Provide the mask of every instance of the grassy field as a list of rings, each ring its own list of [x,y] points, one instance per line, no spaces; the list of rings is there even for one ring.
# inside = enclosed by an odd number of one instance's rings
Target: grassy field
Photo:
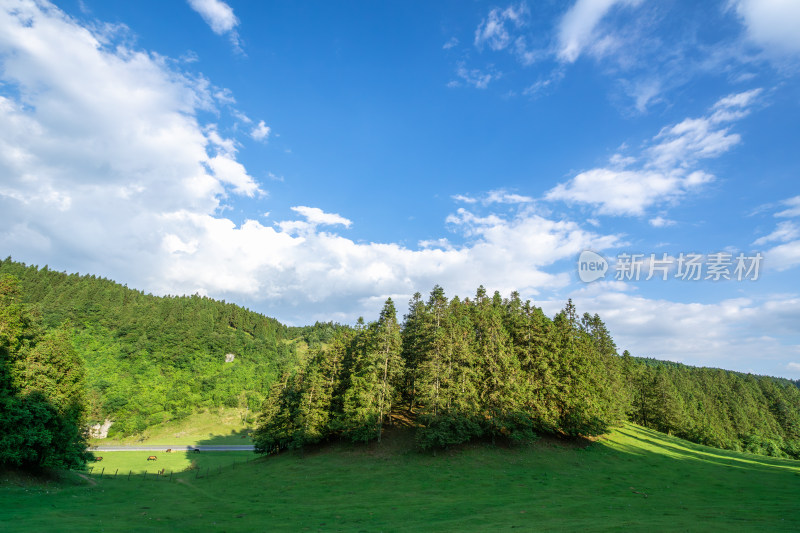
[[[120,452],[96,452],[95,455],[103,457],[103,461],[93,463],[88,466],[89,473],[93,476],[102,475],[104,479],[108,476],[137,476],[145,473],[152,475],[163,469],[166,475],[175,474],[189,470],[200,470],[194,474],[204,475],[208,473],[207,469],[212,469],[217,473],[220,467],[227,468],[258,458],[253,452],[225,452],[205,451],[199,454],[188,452],[175,452],[171,453],[147,451],[142,452],[128,451]],[[156,456],[158,460],[152,461],[148,460],[148,456]]]
[[[33,482],[13,476],[0,478],[0,530],[7,531],[339,531],[490,531],[502,529],[545,530],[800,531],[800,462],[718,451],[634,426],[626,426],[595,442],[565,443],[545,439],[529,446],[506,448],[477,443],[433,456],[409,451],[410,434],[397,431],[381,445],[358,446],[334,445],[300,455],[286,454],[232,466],[234,453],[215,458],[210,454],[197,454],[200,469],[172,477],[99,478],[95,473],[82,479],[71,473],[58,482]],[[103,462],[125,464],[128,458],[113,459],[105,452]],[[227,461],[230,466],[212,466],[211,461]]]

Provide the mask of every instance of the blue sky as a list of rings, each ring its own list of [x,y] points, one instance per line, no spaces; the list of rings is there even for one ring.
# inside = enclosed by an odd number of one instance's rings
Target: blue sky
[[[0,0],[0,254],[70,272],[95,273],[155,294],[202,294],[239,303],[292,324],[376,318],[385,297],[395,298],[403,311],[410,295],[441,283],[448,295],[471,296],[480,283],[507,296],[514,288],[552,315],[572,297],[581,312],[600,313],[622,349],[639,355],[800,379],[800,158],[796,153],[800,131],[800,4],[787,0],[728,0],[716,1],[580,0],[572,2],[244,2],[212,0],[161,2]],[[717,251],[731,255],[728,271],[734,279],[735,256],[762,257],[757,280],[683,280],[676,277],[679,254],[700,254],[705,265]],[[667,255],[668,279],[618,279],[619,254]],[[577,259],[583,250],[593,250],[610,262],[606,277],[586,284],[578,278]]]

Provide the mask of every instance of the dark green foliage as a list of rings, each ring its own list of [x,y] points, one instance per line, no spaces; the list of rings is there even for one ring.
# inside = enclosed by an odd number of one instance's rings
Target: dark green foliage
[[[272,381],[296,364],[294,344],[290,342],[288,329],[276,321],[234,305],[195,295],[187,297],[155,297],[94,276],[67,275],[44,268],[30,267],[8,260],[0,261],[0,273],[12,274],[19,279],[20,299],[39,316],[46,335],[42,348],[57,341],[59,327],[69,340],[86,369],[85,395],[89,405],[88,421],[94,424],[107,418],[114,421],[110,435],[137,433],[156,423],[186,416],[199,409],[224,406],[239,408],[244,416],[259,409]],[[32,351],[28,356],[33,366],[40,354]],[[233,362],[225,363],[225,354],[235,354]],[[49,379],[46,368],[42,368],[43,379]]]
[[[332,322],[326,322],[324,323],[316,321],[314,325],[298,327],[289,327],[287,337],[293,339],[300,338],[312,349],[320,348],[324,344],[331,342],[338,332],[350,328],[347,326]]]
[[[620,381],[614,345],[598,316],[583,328],[578,324],[572,304],[552,322],[528,302],[522,303],[516,293],[506,301],[497,292],[490,298],[481,286],[473,300],[447,299],[442,288],[436,285],[425,303],[419,293],[412,297],[402,330],[396,322],[394,305],[389,299],[378,321],[365,326],[361,320],[353,332],[340,333],[327,350],[316,351],[305,368],[285,380],[286,386],[272,390],[264,408],[256,436],[257,448],[263,452],[315,442],[335,435],[355,441],[378,440],[391,412],[416,419],[418,446],[424,450],[460,444],[482,436],[518,441],[534,440],[539,432],[567,435],[596,435],[604,432],[610,425],[621,421],[626,408],[615,404],[618,394],[610,389]],[[318,380],[317,375],[333,386],[310,385]],[[322,370],[323,366],[339,369],[335,372]],[[325,399],[312,402],[312,396]],[[301,407],[314,404],[311,410]]]
[[[324,439],[334,433],[355,442],[364,442],[375,439],[380,440],[383,427],[399,397],[399,386],[402,382],[404,373],[400,351],[400,330],[393,301],[388,299],[378,321],[365,326],[361,320],[355,330],[341,329],[326,348],[314,351],[307,364],[293,374],[285,376],[280,385],[272,388],[263,407],[258,429],[252,435],[258,453],[267,453],[287,448],[298,448]]]
[[[419,416],[418,421],[420,426],[416,434],[417,446],[422,450],[428,450],[447,447],[467,442],[482,435],[482,428],[480,422],[469,413],[462,413],[452,411],[435,415],[425,413]]]
[[[374,438],[380,441],[385,417],[390,413],[399,396],[397,385],[403,376],[403,365],[400,356],[400,327],[396,318],[396,310],[391,299],[388,299],[377,322],[371,323],[368,327],[357,332],[346,360],[348,364],[345,368],[341,411],[338,415],[337,426],[343,435],[354,441],[368,441]]]
[[[68,332],[62,329],[45,333],[36,315],[22,303],[17,279],[3,275],[0,279],[0,465],[33,468],[53,467],[70,468],[83,466],[89,456],[86,452],[84,382],[83,365],[71,345]]]

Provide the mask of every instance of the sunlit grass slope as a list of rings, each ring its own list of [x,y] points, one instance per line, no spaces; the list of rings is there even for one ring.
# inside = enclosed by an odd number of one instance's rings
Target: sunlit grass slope
[[[491,531],[515,528],[524,530],[755,531],[800,531],[800,463],[706,448],[629,424],[592,444],[546,441],[513,449],[477,444],[432,456],[411,451],[408,433],[391,434],[383,444],[364,447],[330,446],[300,455],[286,454],[222,469],[206,467],[206,478],[192,471],[173,478],[101,479],[91,475],[92,484],[74,478],[59,485],[21,486],[7,481],[1,488],[0,529],[11,531],[275,531]]]
[[[88,465],[88,469],[92,476],[134,476],[146,474],[151,475],[163,470],[166,475],[177,474],[193,468],[201,468],[200,474],[206,475],[206,468],[218,469],[220,467],[225,468],[255,460],[256,456],[251,452],[228,452],[206,451],[197,454],[189,452],[174,452],[170,453],[149,451],[123,451],[119,452],[96,452],[96,455],[102,457],[102,461]],[[147,460],[152,456],[156,456],[157,460]]]
[[[94,446],[129,445],[163,445],[224,444],[246,445],[252,443],[249,437],[249,429],[253,427],[242,420],[247,413],[241,409],[219,408],[195,413],[183,419],[170,421],[150,427],[142,433],[122,438],[91,439],[90,444]],[[251,418],[254,414],[248,413]]]

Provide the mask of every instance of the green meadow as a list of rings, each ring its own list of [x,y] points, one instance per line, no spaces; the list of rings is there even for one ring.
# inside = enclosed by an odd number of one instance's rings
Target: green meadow
[[[115,477],[153,475],[162,470],[166,476],[172,475],[192,470],[195,476],[206,475],[210,467],[217,474],[220,468],[227,468],[250,461],[256,460],[256,456],[251,452],[232,452],[204,451],[200,453],[186,452],[174,452],[170,453],[151,451],[116,451],[114,452],[96,452],[95,455],[102,457],[102,461],[88,464],[87,470],[92,476]],[[151,456],[155,456],[157,460],[147,460]]]
[[[432,455],[413,451],[410,432],[394,429],[383,442],[360,446],[336,443],[311,450],[252,460],[253,454],[237,452],[159,454],[158,465],[174,476],[108,476],[110,466],[127,470],[146,462],[147,452],[103,452],[105,475],[66,473],[60,479],[43,481],[6,473],[1,480],[0,530],[6,531],[310,531],[482,531],[508,529],[545,530],[800,531],[800,462],[718,450],[691,443],[637,426],[627,425],[594,442],[545,439],[525,446],[503,447],[480,442]],[[178,473],[195,460],[197,469]]]

